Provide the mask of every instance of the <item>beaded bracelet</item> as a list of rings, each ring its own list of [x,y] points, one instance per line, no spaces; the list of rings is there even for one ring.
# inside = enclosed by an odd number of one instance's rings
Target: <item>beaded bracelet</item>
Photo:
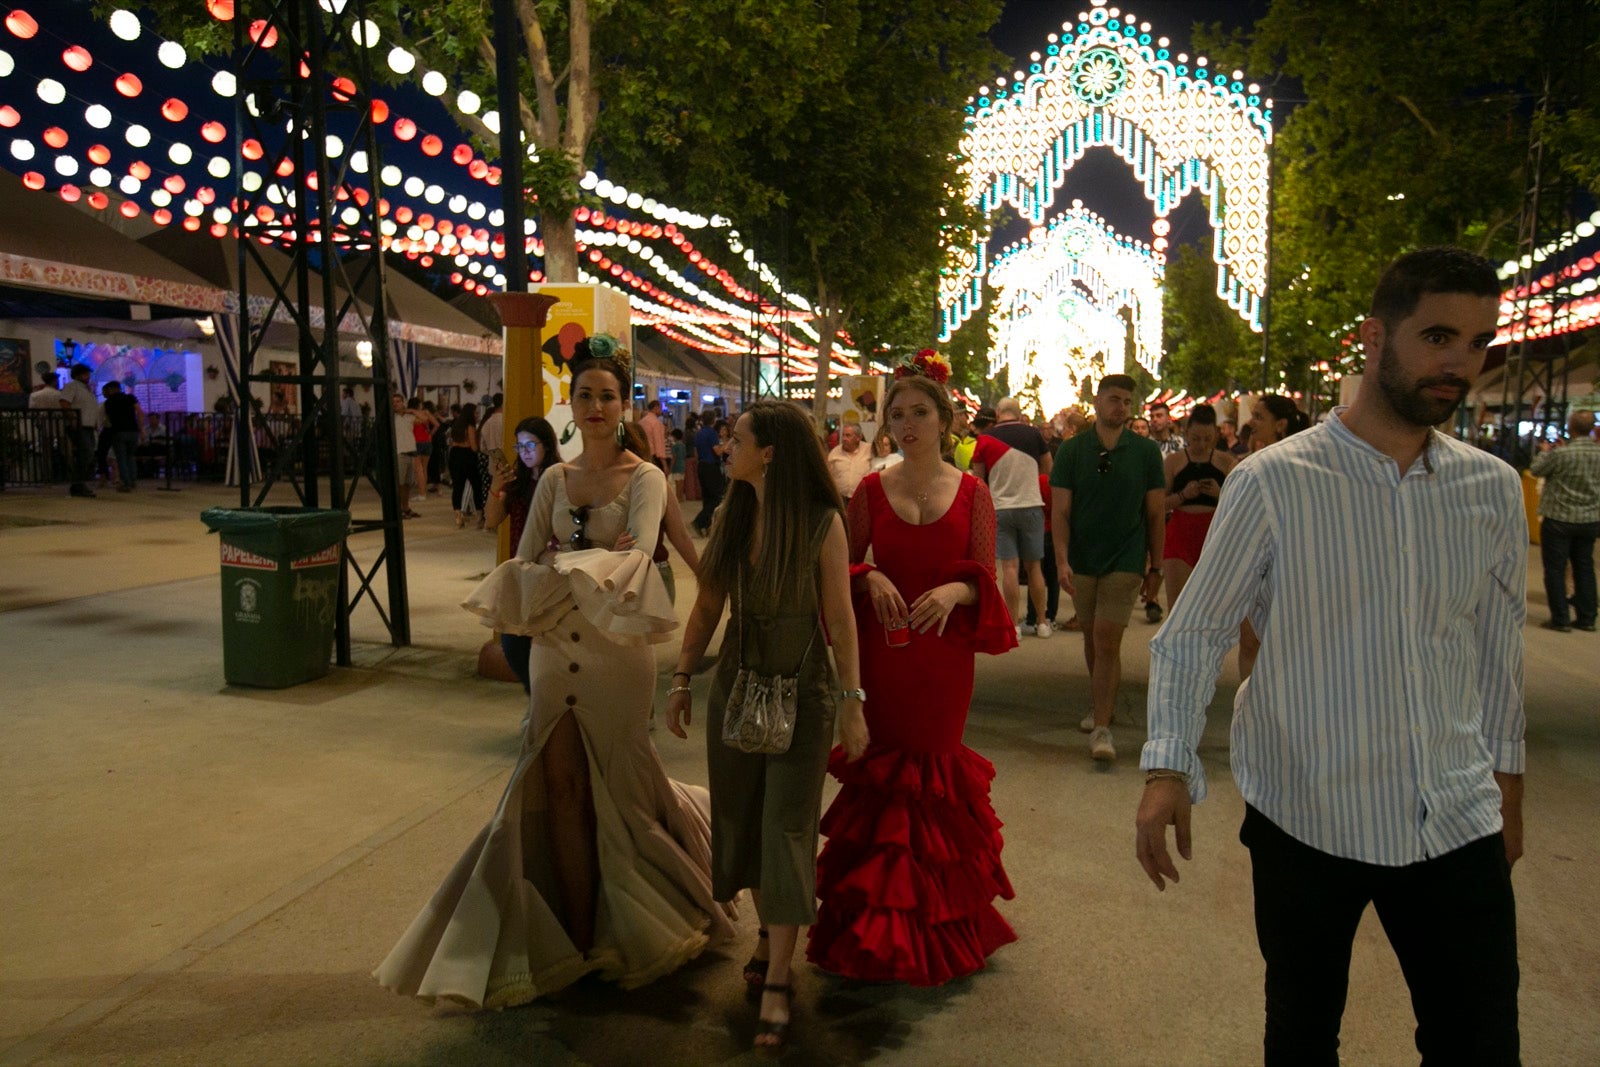
[[[680,693],[692,693],[691,687],[686,686],[681,687],[672,687],[667,690],[667,695],[670,696]]]

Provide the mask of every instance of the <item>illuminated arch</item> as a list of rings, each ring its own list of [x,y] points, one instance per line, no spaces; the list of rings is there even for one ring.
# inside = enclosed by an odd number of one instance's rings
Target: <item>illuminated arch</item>
[[[988,276],[996,294],[990,374],[1006,369],[1012,382],[1040,379],[1040,398],[1050,411],[1076,401],[1082,381],[1123,370],[1130,339],[1135,359],[1155,374],[1161,357],[1162,308],[1160,287],[1164,271],[1159,256],[1149,244],[1118,235],[1103,219],[1077,202],[1047,227],[1035,227],[1027,240],[999,252]]]
[[[1219,294],[1258,333],[1266,284],[1267,206],[1272,103],[1236,71],[1229,75],[1212,71],[1203,57],[1169,56],[1166,39],[1151,40],[1149,24],[1096,0],[1093,7],[1050,38],[1047,54],[1013,79],[980,90],[970,102],[961,151],[967,198],[988,215],[1007,202],[1036,224],[1044,221],[1069,170],[1091,146],[1107,146],[1129,163],[1155,208],[1153,249],[1161,257],[1166,249],[1167,215],[1194,189],[1209,196]],[[981,303],[981,279],[989,270],[986,234],[969,249],[955,249],[941,279],[942,337],[947,338]]]

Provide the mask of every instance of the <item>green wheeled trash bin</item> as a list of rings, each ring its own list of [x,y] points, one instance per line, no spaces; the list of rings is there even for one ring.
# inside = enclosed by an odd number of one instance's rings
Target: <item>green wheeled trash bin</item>
[[[208,508],[200,516],[207,527],[220,535],[224,673],[227,684],[272,688],[288,687],[324,676],[329,669],[337,604],[342,542],[349,530],[350,514],[345,510],[286,507]]]

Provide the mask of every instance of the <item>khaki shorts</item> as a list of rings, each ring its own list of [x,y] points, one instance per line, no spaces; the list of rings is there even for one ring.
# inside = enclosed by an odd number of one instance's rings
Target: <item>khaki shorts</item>
[[[1073,602],[1078,618],[1085,624],[1086,633],[1091,620],[1105,620],[1125,627],[1129,622],[1135,601],[1143,583],[1142,575],[1123,572],[1114,572],[1098,577],[1073,574],[1074,589]]]

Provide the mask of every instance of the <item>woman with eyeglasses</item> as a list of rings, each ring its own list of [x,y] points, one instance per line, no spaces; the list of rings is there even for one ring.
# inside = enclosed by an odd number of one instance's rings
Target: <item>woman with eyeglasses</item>
[[[664,473],[623,447],[628,371],[609,358],[591,358],[575,365],[570,400],[583,451],[538,479],[515,557],[498,567],[464,604],[490,626],[531,637],[531,694],[520,756],[496,812],[375,975],[382,985],[404,994],[460,1001],[475,1007],[507,1007],[553,993],[592,971],[629,989],[661,977],[698,955],[712,939],[731,936],[731,913],[712,899],[708,794],[668,779],[647,732],[656,674],[653,644],[670,640],[678,622],[652,559],[668,492]],[[636,547],[614,549],[626,532]]]
[[[682,739],[691,716],[690,677],[728,605],[732,611],[706,710],[707,755],[712,797],[713,883],[717,900],[729,901],[746,888],[752,892],[761,925],[755,954],[743,971],[749,994],[759,1001],[755,1047],[773,1050],[786,1044],[793,996],[790,966],[800,931],[816,917],[816,849],[821,798],[837,716],[846,759],[859,758],[867,743],[849,587],[848,549],[841,503],[809,415],[791,403],[767,400],[753,403],[731,427],[727,460],[732,485],[714,520],[701,569],[699,594],[688,620],[667,709],[668,729]],[[736,674],[741,665],[758,674],[797,678],[797,708],[792,740],[782,754],[749,754],[722,742],[723,720]],[[837,677],[827,662],[830,641],[837,658]]]
[[[494,530],[509,519],[509,542],[513,549],[519,544],[537,482],[561,461],[553,426],[543,417],[531,416],[520,421],[514,430],[516,460],[514,465],[499,450],[489,453],[492,475],[484,509],[485,529]],[[525,634],[501,633],[501,646],[508,663],[521,682],[526,694],[531,690],[527,668],[532,639]]]

